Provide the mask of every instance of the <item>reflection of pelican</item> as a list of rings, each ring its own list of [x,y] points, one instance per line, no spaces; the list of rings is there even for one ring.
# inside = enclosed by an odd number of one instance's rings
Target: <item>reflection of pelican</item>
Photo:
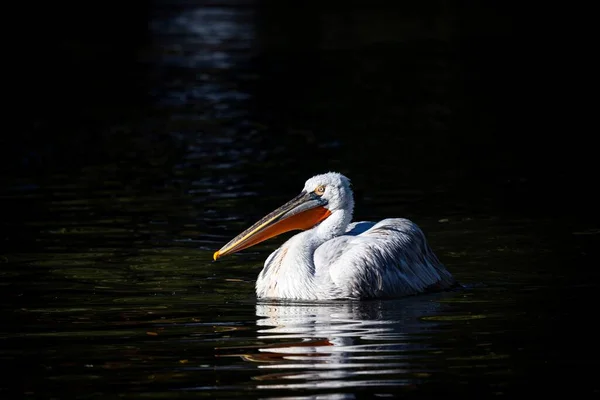
[[[257,388],[269,389],[294,388],[298,389],[354,387],[376,384],[380,386],[401,386],[418,382],[429,375],[431,368],[423,366],[423,359],[438,348],[428,339],[439,329],[440,323],[436,321],[424,321],[423,318],[434,316],[443,311],[444,307],[439,301],[439,294],[411,299],[357,302],[353,301],[309,302],[259,302],[256,306],[257,324],[259,328],[257,339],[264,344],[257,349],[245,349],[244,360],[256,362],[259,368],[267,373],[252,378],[260,383]]]
[[[419,297],[419,301],[405,299],[359,302],[354,301],[310,302],[259,302],[256,306],[257,326],[261,327],[258,339],[297,339],[307,340],[314,339],[327,339],[330,345],[350,345],[354,340],[347,341],[343,339],[357,339],[366,340],[381,349],[382,342],[398,342],[404,346],[408,335],[420,334],[425,330],[431,330],[437,323],[423,322],[423,318],[440,313],[442,309],[439,295],[433,294],[429,296]],[[291,347],[288,345],[280,347]]]
[[[214,254],[214,259],[247,248],[284,232],[297,229],[307,230],[294,236],[268,257],[256,283],[257,296],[261,298],[276,298],[314,300],[323,299],[396,297],[420,293],[428,290],[448,288],[454,284],[454,280],[429,247],[423,233],[417,225],[406,219],[385,219],[378,223],[366,222],[351,223],[354,202],[349,180],[339,173],[328,173],[310,178],[299,195],[240,234]]]
[[[256,305],[256,338],[246,345],[218,347],[216,357],[240,357],[244,360],[253,363],[260,372],[251,378],[257,383],[257,389],[316,389],[370,386],[402,386],[421,382],[437,369],[439,363],[435,360],[429,361],[434,353],[441,352],[437,336],[443,327],[449,324],[443,317],[453,308],[444,305],[444,299],[453,297],[455,293],[438,293],[430,295],[391,300],[353,301],[286,302],[280,301],[259,301]]]

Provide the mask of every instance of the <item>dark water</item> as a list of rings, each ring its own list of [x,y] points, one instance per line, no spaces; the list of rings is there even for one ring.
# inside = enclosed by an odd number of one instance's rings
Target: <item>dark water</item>
[[[1,296],[0,357],[5,372],[0,387],[3,398],[144,397],[346,398],[461,394],[479,397],[566,393],[588,396],[600,393],[597,375],[598,264],[595,256],[600,229],[586,173],[591,162],[582,156],[579,163],[551,162],[572,147],[570,142],[524,141],[532,122],[521,117],[540,111],[521,96],[534,89],[524,84],[527,62],[518,67],[507,59],[523,57],[510,12],[499,9],[430,8],[352,8],[342,11],[313,5],[297,11],[263,6],[157,6],[114,22],[112,35],[38,38],[57,60],[47,64],[48,74],[28,77],[37,90],[24,131],[5,137],[3,152],[0,287]],[[212,253],[262,215],[297,194],[307,177],[329,170],[340,170],[353,180],[357,220],[407,216],[422,226],[437,254],[465,287],[452,292],[388,301],[307,303],[256,301],[253,284],[266,256],[284,240],[279,238],[213,264]],[[505,96],[520,89],[507,110]]]

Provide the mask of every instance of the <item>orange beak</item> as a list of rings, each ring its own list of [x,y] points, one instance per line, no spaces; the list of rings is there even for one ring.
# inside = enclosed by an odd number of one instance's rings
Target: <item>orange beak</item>
[[[328,202],[314,193],[301,192],[301,194],[266,216],[246,230],[238,235],[214,254],[214,261],[225,255],[237,252],[252,246],[283,233],[294,230],[305,230],[313,227],[331,214],[329,210],[324,207]]]

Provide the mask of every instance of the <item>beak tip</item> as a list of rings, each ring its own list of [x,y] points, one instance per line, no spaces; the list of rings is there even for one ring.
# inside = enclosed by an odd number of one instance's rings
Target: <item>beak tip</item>
[[[219,251],[216,251],[213,255],[213,260],[216,261],[220,256],[220,255]]]

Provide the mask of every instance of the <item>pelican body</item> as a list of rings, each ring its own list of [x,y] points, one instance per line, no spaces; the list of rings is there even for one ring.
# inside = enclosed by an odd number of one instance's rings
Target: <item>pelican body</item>
[[[256,283],[257,298],[309,300],[388,298],[413,295],[434,290],[444,290],[455,285],[454,279],[430,248],[421,229],[408,219],[396,218],[385,219],[377,223],[369,222],[351,222],[354,206],[354,201],[349,179],[338,173],[331,172],[309,178],[299,195],[266,216],[233,239],[214,254],[214,259],[239,251],[290,230],[303,230],[288,240],[268,257]]]

